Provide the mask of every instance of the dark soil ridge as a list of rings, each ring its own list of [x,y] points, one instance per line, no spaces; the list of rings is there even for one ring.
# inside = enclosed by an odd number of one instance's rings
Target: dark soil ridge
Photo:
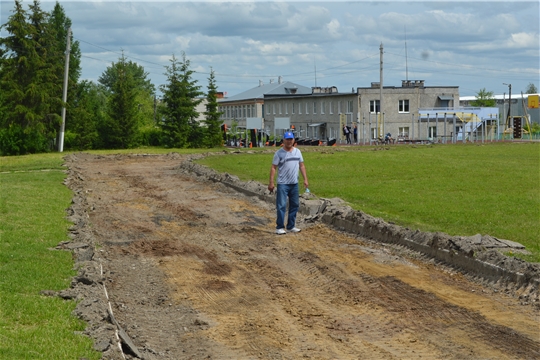
[[[321,222],[336,229],[378,242],[403,246],[456,269],[487,285],[498,288],[519,298],[524,305],[540,305],[540,264],[505,255],[502,251],[525,251],[523,244],[486,235],[462,236],[453,236],[440,232],[424,232],[403,227],[355,210],[348,206],[339,198],[329,199],[319,198],[311,193],[302,195],[300,200],[301,204],[299,212],[306,216],[304,222]],[[185,172],[194,174],[203,179],[221,183],[246,195],[253,196],[270,203],[275,203],[275,196],[268,193],[267,186],[255,181],[243,182],[238,177],[225,173],[221,173],[192,161],[205,155],[194,155],[177,167]]]
[[[72,315],[88,323],[83,333],[94,341],[93,349],[102,353],[102,359],[123,360],[135,358],[143,358],[136,349],[131,348],[131,341],[120,325],[115,319],[109,302],[106,285],[111,275],[103,269],[98,242],[94,237],[88,213],[90,209],[87,199],[85,187],[85,180],[76,164],[80,160],[81,154],[71,154],[66,156],[64,165],[68,167],[67,176],[63,183],[73,192],[72,204],[67,211],[67,220],[73,223],[69,230],[70,241],[61,242],[55,249],[72,251],[75,269],[78,273],[72,280],[69,288],[54,294],[47,294],[53,296],[58,296],[66,300],[73,300],[78,303]]]

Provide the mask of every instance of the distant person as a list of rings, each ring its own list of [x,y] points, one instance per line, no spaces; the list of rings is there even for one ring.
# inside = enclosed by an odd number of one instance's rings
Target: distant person
[[[303,158],[300,150],[294,146],[295,138],[293,132],[287,131],[284,135],[282,148],[275,152],[271,166],[268,190],[272,193],[274,189],[274,180],[276,169],[278,172],[277,184],[276,205],[277,216],[276,225],[276,234],[281,235],[291,232],[295,233],[302,231],[295,226],[297,213],[300,205],[299,198],[298,173],[299,169],[304,179],[304,186],[307,190],[309,185]],[[287,208],[287,199],[289,207],[286,228],[285,225],[285,215]]]
[[[353,130],[354,142],[357,143],[358,143],[358,130],[356,125],[355,124]]]
[[[344,134],[346,138],[346,142],[347,144],[351,144],[351,140],[350,136],[351,132],[351,128],[346,125],[344,125],[343,130],[343,134]]]
[[[387,133],[385,136],[385,140],[384,138],[386,144],[388,144],[393,143],[393,139],[391,135],[391,133]]]

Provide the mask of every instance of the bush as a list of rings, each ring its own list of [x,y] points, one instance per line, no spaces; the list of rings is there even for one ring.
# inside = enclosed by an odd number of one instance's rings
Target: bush
[[[156,127],[149,127],[141,129],[140,133],[141,141],[142,146],[160,146],[162,142],[161,141],[161,136],[162,134],[160,128]]]
[[[18,125],[15,124],[0,130],[0,155],[4,156],[15,155],[23,155],[35,153],[48,152],[52,146],[52,140],[48,139],[40,132],[38,128],[28,128],[24,129]]]

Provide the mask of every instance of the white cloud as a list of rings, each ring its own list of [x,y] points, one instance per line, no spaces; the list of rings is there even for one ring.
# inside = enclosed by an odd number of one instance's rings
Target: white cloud
[[[258,80],[281,75],[307,86],[313,86],[315,65],[319,80],[347,92],[351,87],[367,86],[378,78],[380,43],[384,44],[385,85],[399,85],[405,73],[405,34],[407,41],[409,72],[440,85],[448,83],[474,89],[487,88],[496,92],[501,80],[494,75],[498,72],[505,82],[524,83],[535,82],[538,88],[539,38],[539,5],[538,1],[510,2],[358,1],[238,1],[234,2],[210,1],[97,1],[68,1],[61,4],[72,21],[75,40],[80,41],[82,53],[83,78],[96,79],[112,61],[117,61],[122,48],[128,57],[134,58],[150,72],[154,82],[159,85],[164,81],[163,66],[168,65],[171,55],[185,51],[194,69],[201,72],[200,81],[206,82],[208,69],[213,66],[220,89],[233,95],[255,85]],[[14,6],[12,1],[0,1],[2,8],[0,19],[5,22]],[[55,1],[42,0],[42,6],[47,12],[54,6]],[[485,67],[493,70],[482,77]],[[6,36],[5,28],[0,35]]]
[[[507,47],[522,48],[529,49],[539,45],[540,41],[539,34],[529,33],[521,33],[511,34],[511,40]]]

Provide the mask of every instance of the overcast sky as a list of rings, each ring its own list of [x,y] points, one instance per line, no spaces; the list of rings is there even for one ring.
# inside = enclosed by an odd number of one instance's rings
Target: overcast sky
[[[425,86],[459,86],[461,96],[472,96],[483,88],[498,94],[508,93],[508,84],[512,84],[512,94],[519,95],[531,82],[539,89],[540,73],[539,1],[401,1],[240,1],[234,2],[212,1],[72,1],[59,1],[71,21],[74,39],[79,42],[82,53],[82,78],[96,81],[112,62],[117,62],[123,50],[127,58],[142,65],[157,88],[166,82],[165,69],[173,55],[179,58],[184,50],[202,90],[206,91],[210,67],[215,71],[218,89],[231,96],[257,86],[260,80],[266,83],[279,78],[305,86],[336,86],[340,92],[350,92],[353,88],[366,87],[380,79],[380,44],[384,46],[383,66],[384,86],[401,86],[401,80],[425,80]],[[1,24],[6,23],[14,8],[14,1],[1,0]],[[41,0],[42,10],[51,11],[56,1]],[[26,0],[22,3],[27,10],[32,1]],[[7,36],[3,29],[0,36]]]

